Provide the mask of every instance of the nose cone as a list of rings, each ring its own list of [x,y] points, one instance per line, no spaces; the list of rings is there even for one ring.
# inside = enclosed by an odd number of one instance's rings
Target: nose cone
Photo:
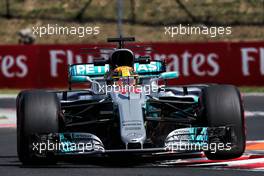
[[[143,95],[131,92],[130,93],[122,94],[117,93],[112,95],[115,102],[117,103],[119,111],[120,121],[120,126],[121,138],[124,143],[124,144],[135,143],[139,143],[143,144],[145,142],[146,138],[146,130],[144,124],[143,114],[142,107],[142,96]]]

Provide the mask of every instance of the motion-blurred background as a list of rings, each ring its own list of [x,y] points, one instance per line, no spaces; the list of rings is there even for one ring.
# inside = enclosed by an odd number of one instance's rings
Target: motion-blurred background
[[[0,88],[9,89],[40,88],[54,88],[67,86],[67,64],[79,62],[91,62],[95,57],[91,54],[82,55],[80,49],[84,47],[93,47],[97,44],[104,44],[107,37],[119,36],[121,32],[124,36],[135,36],[137,41],[143,44],[152,44],[153,51],[150,55],[155,59],[166,59],[168,64],[168,70],[177,70],[182,77],[174,84],[205,83],[212,82],[234,84],[238,86],[264,86],[264,0],[189,0],[146,0],[142,1],[137,0],[22,0],[0,0]],[[81,36],[75,35],[46,35],[40,36],[34,32],[34,28],[49,25],[67,27],[99,27],[99,34]],[[225,28],[230,27],[232,34],[211,36],[202,34],[169,35],[165,29],[177,27],[180,25],[187,27],[221,27]]]
[[[236,40],[240,41],[253,40],[264,40],[264,32],[263,28],[264,22],[264,0],[203,0],[199,1],[195,0],[146,0],[142,1],[138,0],[126,0],[122,2],[122,17],[124,24],[123,26],[124,34],[128,36],[137,36],[138,41],[191,41],[226,40]],[[22,29],[37,26],[49,24],[55,24],[73,26],[96,25],[101,27],[101,31],[100,35],[80,38],[75,36],[46,36],[35,41],[38,43],[48,43],[52,44],[57,43],[71,43],[104,42],[107,36],[116,36],[116,26],[118,14],[118,0],[24,0],[0,0],[0,14],[1,18],[0,25],[0,40],[2,44],[16,44],[18,40],[17,32]],[[232,35],[222,37],[218,36],[214,38],[199,35],[179,36],[173,38],[164,35],[164,26],[171,26],[179,24],[201,25],[216,26],[232,26]]]

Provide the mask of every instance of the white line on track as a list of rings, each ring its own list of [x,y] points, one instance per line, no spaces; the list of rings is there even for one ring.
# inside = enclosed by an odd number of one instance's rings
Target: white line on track
[[[8,98],[12,99],[16,99],[17,95],[18,94],[0,94],[0,99],[4,99]]]
[[[260,116],[264,116],[264,111],[245,111],[245,116],[247,117]]]
[[[250,93],[242,93],[243,96],[264,96],[264,93],[260,92],[254,92]]]
[[[8,109],[1,109],[0,107],[0,116],[4,117],[6,118],[0,119],[0,128],[7,127],[15,127],[16,123],[16,111],[15,109],[11,109],[7,108]]]
[[[223,165],[234,166],[240,166],[250,164],[260,163],[264,163],[264,158],[257,158],[255,159],[251,159],[241,160],[227,161],[223,162],[209,163],[195,164],[195,166],[211,166],[219,164]]]
[[[252,141],[247,141],[247,144],[250,144],[255,143],[253,144],[258,143],[264,143],[264,140],[254,140]]]

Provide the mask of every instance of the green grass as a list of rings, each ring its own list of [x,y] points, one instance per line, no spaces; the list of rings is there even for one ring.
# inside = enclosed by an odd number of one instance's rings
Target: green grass
[[[17,89],[0,89],[0,94],[17,94],[22,90]]]
[[[2,115],[0,115],[0,120],[3,119],[7,119],[7,117]]]
[[[124,21],[124,35],[136,36],[141,41],[182,41],[186,42],[191,41],[232,40],[264,40],[264,0],[225,0],[221,1],[205,0],[201,1],[193,0],[180,0],[196,20],[193,20],[175,0],[143,0],[145,1],[134,0],[135,6],[134,15],[135,13],[134,23],[131,23],[132,18],[131,3],[133,0],[124,1],[123,17]],[[12,44],[16,44],[18,40],[17,32],[21,29],[36,26],[48,24],[55,24],[71,26],[101,26],[100,35],[92,36],[81,38],[74,36],[46,36],[41,38],[37,38],[37,43],[50,43],[54,44],[61,43],[82,43],[101,42],[105,41],[106,37],[112,36],[116,36],[116,0],[93,0],[89,5],[83,14],[81,22],[75,19],[88,0],[61,0],[57,1],[53,0],[9,0],[12,18],[10,19],[0,18],[0,43]],[[174,26],[180,23],[194,25],[194,24],[219,25],[225,25],[223,26],[233,25],[232,35],[222,37],[210,38],[206,36],[195,35],[185,36],[177,36],[173,38],[164,35],[164,26]],[[0,1],[0,16],[4,16],[6,11],[5,0]]]
[[[263,13],[264,4],[263,0],[225,0],[221,1],[205,0],[201,1],[193,0],[181,0],[181,2],[196,19],[198,21],[204,21],[212,23],[222,23],[226,24],[236,22],[244,23],[253,22],[263,22],[263,18],[264,12]],[[61,1],[47,0],[43,1],[37,0],[10,0],[10,11],[14,16],[27,17],[47,18],[74,19],[79,12],[89,0],[59,0]],[[181,22],[193,22],[190,17],[177,2],[176,0],[143,0],[145,1],[134,0],[135,4],[135,10],[136,22],[144,22],[156,24],[174,23]],[[88,6],[83,16],[84,20],[90,19],[88,20],[108,19],[115,20],[116,16],[116,0],[93,0]],[[132,16],[131,5],[131,1],[123,1],[124,3],[123,15],[125,20],[130,20]],[[0,13],[4,14],[6,10],[5,1],[0,1]]]
[[[258,93],[264,93],[264,87],[260,86],[262,87],[257,87],[253,86],[255,87],[239,87],[239,90],[244,93],[253,93],[251,92]]]

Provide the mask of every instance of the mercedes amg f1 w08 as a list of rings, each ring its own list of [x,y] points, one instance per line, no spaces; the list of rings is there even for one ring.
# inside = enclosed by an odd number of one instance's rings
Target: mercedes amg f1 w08
[[[109,157],[118,154],[142,157],[146,156],[167,155],[167,156],[193,152],[203,152],[210,159],[229,159],[241,156],[245,149],[245,133],[243,104],[240,93],[237,88],[231,85],[202,84],[167,86],[167,80],[176,79],[180,75],[176,72],[166,72],[165,60],[154,60],[147,56],[138,56],[130,49],[125,47],[125,42],[134,41],[134,38],[109,38],[108,42],[118,42],[117,47],[110,50],[108,57],[104,60],[96,60],[92,63],[74,64],[69,66],[69,89],[64,91],[26,90],[18,94],[17,101],[17,146],[19,159],[23,164],[50,163],[56,163],[58,158],[76,157],[80,156],[91,157]],[[82,89],[72,89],[77,84],[88,85]]]

